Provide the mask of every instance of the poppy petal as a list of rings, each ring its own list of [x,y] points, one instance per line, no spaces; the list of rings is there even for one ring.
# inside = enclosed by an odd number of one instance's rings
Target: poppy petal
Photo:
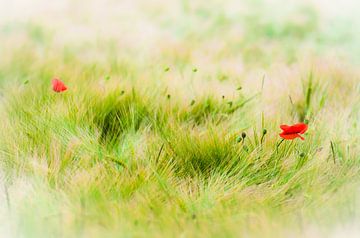
[[[284,139],[288,140],[292,140],[298,137],[303,138],[297,134],[286,134],[282,133],[278,135],[280,135],[280,137],[282,137]]]
[[[280,125],[280,128],[285,131],[289,129],[291,127],[287,125]]]
[[[306,132],[308,126],[306,124],[302,123],[297,123],[299,124],[295,124],[286,128],[284,131],[285,134],[302,133],[301,134],[305,133],[305,130]]]
[[[308,127],[307,124],[303,123],[297,123],[299,124],[295,124],[291,127],[294,127],[292,128],[298,132],[296,133],[303,133],[301,134],[305,133]]]
[[[56,92],[62,92],[66,90],[67,90],[67,88],[65,84],[60,80],[56,78],[52,80],[52,89]]]
[[[60,85],[60,90],[62,91],[64,91],[68,88],[64,85]]]
[[[296,138],[301,138],[299,139],[304,140],[306,139],[299,134],[304,134],[307,130],[308,129],[308,125],[304,123],[298,123],[290,126],[286,125],[280,125],[280,127],[283,131],[278,135],[284,139],[288,140],[292,140]]]
[[[303,134],[307,131],[308,127],[307,123],[306,125],[305,123],[302,129],[302,130],[298,133]]]

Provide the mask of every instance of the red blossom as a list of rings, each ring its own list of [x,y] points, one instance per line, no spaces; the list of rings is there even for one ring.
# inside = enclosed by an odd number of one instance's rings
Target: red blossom
[[[60,80],[58,78],[54,78],[52,81],[52,87],[53,91],[57,92],[59,93],[67,90],[67,86]]]
[[[308,125],[304,123],[298,123],[290,126],[286,125],[281,125],[280,128],[282,129],[282,133],[279,134],[281,138],[288,140],[292,140],[296,138],[301,138],[299,139],[304,140],[304,138],[299,134],[304,134],[307,130],[308,129]]]

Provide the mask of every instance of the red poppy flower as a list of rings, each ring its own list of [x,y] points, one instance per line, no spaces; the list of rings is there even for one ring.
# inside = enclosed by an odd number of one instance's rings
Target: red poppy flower
[[[287,125],[281,125],[280,127],[283,131],[278,135],[284,139],[288,140],[292,140],[296,138],[301,138],[299,139],[304,140],[304,138],[299,134],[304,134],[307,130],[308,129],[308,125],[304,123],[300,123],[289,126]]]
[[[67,88],[65,84],[60,80],[56,78],[55,77],[52,81],[52,88],[54,91],[59,93],[67,90]]]

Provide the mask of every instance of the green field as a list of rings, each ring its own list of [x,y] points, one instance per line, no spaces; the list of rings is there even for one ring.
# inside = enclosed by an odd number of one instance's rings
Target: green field
[[[360,237],[360,18],[356,12],[357,1],[345,0],[344,5],[322,1],[249,0],[237,1],[169,1],[163,0],[137,1],[123,0],[31,1],[14,0],[13,4],[0,2],[0,237],[275,237]],[[280,124],[308,123],[308,131],[302,136],[306,139],[282,140]],[[69,89],[58,94],[51,89],[51,82],[57,76]]]

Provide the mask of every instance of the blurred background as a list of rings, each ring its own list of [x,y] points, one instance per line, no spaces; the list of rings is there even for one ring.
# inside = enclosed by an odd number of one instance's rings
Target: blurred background
[[[343,57],[352,61],[358,61],[360,53],[359,39],[360,21],[358,11],[360,2],[356,0],[333,1],[325,0],[247,0],[195,1],[185,0],[177,1],[155,0],[144,1],[136,0],[105,1],[95,0],[11,0],[0,0],[0,47],[2,59],[7,58],[6,52],[26,46],[35,50],[39,57],[51,54],[51,52],[60,51],[69,59],[73,56],[88,62],[100,62],[116,51],[119,57],[126,57],[130,55],[132,59],[145,60],[151,59],[152,63],[166,64],[171,63],[180,67],[189,62],[206,69],[214,62],[235,73],[239,73],[246,67],[265,67],[278,62],[289,64],[312,55],[320,55],[326,57]]]

